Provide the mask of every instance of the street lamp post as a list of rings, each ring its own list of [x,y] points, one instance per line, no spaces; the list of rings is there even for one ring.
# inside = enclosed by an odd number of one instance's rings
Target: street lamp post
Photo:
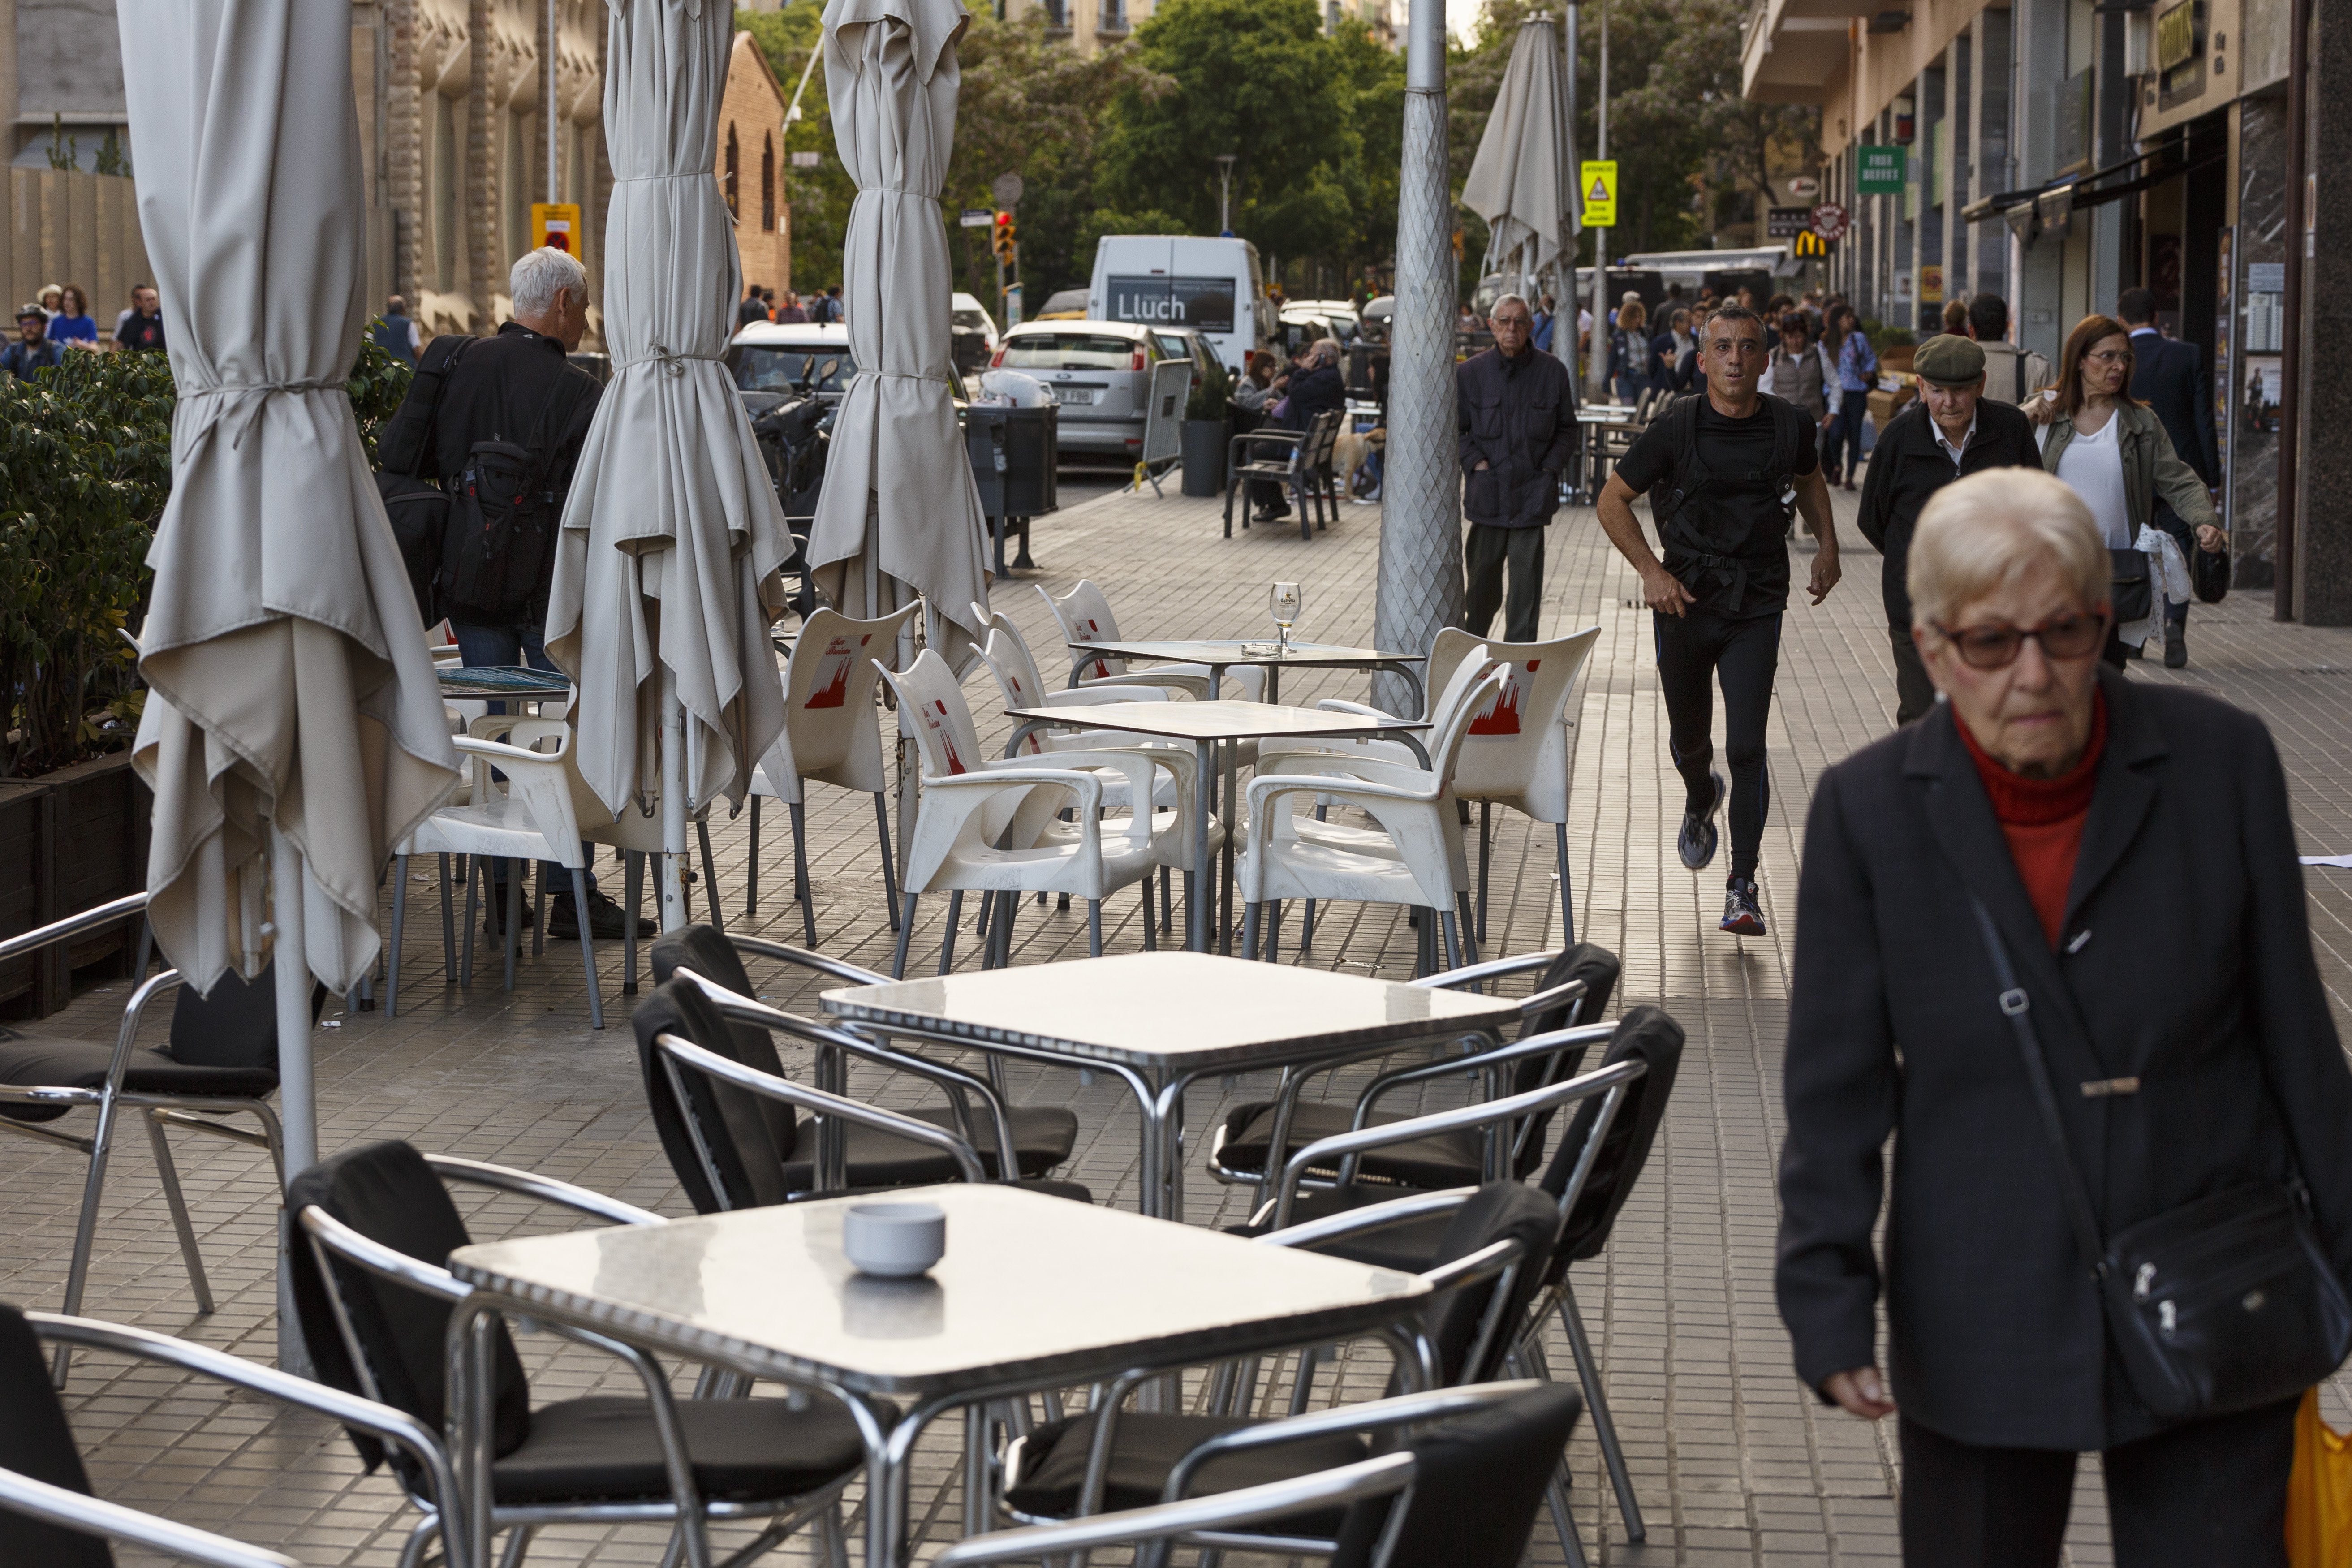
[[[1592,323],[1588,378],[1588,398],[1592,401],[1605,401],[1609,394],[1607,383],[1610,335],[1608,313],[1606,267],[1608,227],[1594,227],[1594,271],[1591,310]],[[1609,47],[1609,0],[1601,0],[1597,104],[1597,161],[1608,160]]]
[[[1223,237],[1232,237],[1229,216],[1230,175],[1236,158],[1235,153],[1217,154],[1215,159],[1220,170],[1220,234]]]

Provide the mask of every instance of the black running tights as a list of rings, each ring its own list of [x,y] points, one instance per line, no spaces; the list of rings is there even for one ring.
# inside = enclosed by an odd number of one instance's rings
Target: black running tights
[[[1679,616],[1654,613],[1660,682],[1668,718],[1671,758],[1685,784],[1688,809],[1705,810],[1711,802],[1713,697],[1710,678],[1721,685],[1726,712],[1726,756],[1729,773],[1728,810],[1732,876],[1750,879],[1755,877],[1769,799],[1766,736],[1781,626],[1780,613],[1735,619],[1695,608]]]

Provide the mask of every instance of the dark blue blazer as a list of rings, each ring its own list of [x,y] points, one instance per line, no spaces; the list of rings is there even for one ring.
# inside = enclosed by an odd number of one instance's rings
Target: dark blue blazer
[[[2209,384],[2201,368],[2201,352],[2195,344],[2162,337],[2160,333],[2136,331],[2130,340],[2136,361],[2129,395],[2148,405],[2158,416],[2178,454],[2209,487],[2219,482],[2218,453]]]

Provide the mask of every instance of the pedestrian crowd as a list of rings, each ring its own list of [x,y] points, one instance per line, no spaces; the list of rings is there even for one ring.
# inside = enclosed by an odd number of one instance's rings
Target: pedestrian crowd
[[[101,352],[160,350],[166,346],[158,295],[153,285],[142,282],[133,287],[130,300],[117,315],[111,333],[101,335],[89,310],[88,292],[77,284],[45,285],[37,300],[22,303],[16,313],[16,335],[0,353],[0,370],[19,381],[31,381],[42,371],[60,364],[67,351]]]

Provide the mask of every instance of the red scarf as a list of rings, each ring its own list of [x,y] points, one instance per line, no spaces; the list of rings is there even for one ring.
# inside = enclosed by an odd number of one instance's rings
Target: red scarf
[[[2107,716],[2103,691],[2095,690],[2094,716],[2088,742],[2080,761],[2066,773],[2054,779],[2030,778],[2013,773],[1986,753],[1955,713],[1953,721],[1979,773],[2021,880],[2053,948],[2059,942],[2068,895],[2107,732]]]

